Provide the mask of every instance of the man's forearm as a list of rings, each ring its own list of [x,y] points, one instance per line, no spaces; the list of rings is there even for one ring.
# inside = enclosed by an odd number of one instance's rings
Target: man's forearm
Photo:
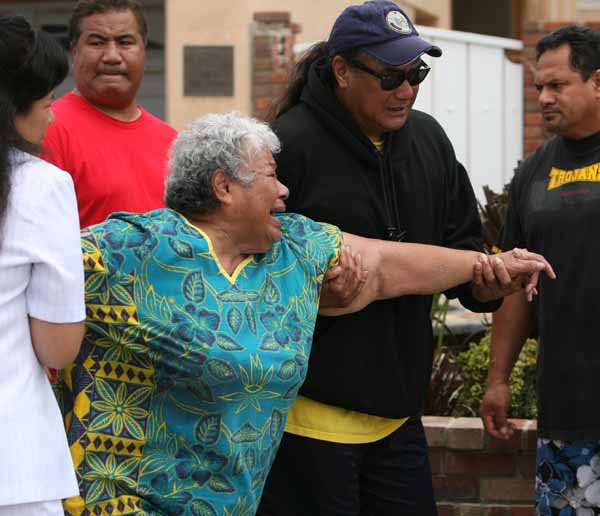
[[[380,296],[385,298],[411,294],[430,294],[448,289],[471,280],[473,276],[473,268],[482,255],[477,252],[452,249],[428,245],[409,243],[399,245],[392,242],[381,242],[379,250],[381,254],[380,265],[376,272],[379,282]]]
[[[518,292],[505,298],[503,305],[493,316],[492,337],[490,351],[490,363],[488,375],[488,385],[499,383],[507,383],[511,371],[517,359],[525,341],[530,335],[535,323],[535,312],[532,304],[527,302],[524,292]]]

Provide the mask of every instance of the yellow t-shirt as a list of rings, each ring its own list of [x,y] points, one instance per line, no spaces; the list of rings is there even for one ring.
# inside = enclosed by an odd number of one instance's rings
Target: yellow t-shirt
[[[384,150],[384,145],[385,141],[383,139],[379,140],[375,140],[371,139],[372,142],[375,147],[380,154],[383,154]]]
[[[389,435],[401,426],[409,418],[397,419],[390,419],[366,414],[321,403],[299,395],[289,413],[285,431],[292,434],[332,442],[347,444],[358,444],[378,441]]]

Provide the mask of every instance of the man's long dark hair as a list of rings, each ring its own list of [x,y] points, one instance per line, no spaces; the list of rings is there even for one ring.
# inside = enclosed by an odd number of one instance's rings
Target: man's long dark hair
[[[312,64],[321,59],[328,63],[321,78],[324,82],[334,90],[336,83],[331,66],[331,59],[328,51],[327,42],[321,41],[310,47],[302,56],[293,69],[289,85],[287,89],[284,93],[273,105],[267,117],[267,121],[271,122],[286,112],[299,103],[302,92],[308,81],[309,74]],[[351,58],[355,58],[361,49],[355,48],[338,54],[345,59]]]
[[[60,44],[48,34],[43,32],[36,33],[22,16],[0,16],[0,229],[2,226],[8,204],[11,180],[11,167],[10,158],[12,150],[18,149],[31,154],[39,153],[39,148],[19,134],[16,128],[15,119],[16,115],[27,115],[35,101],[43,98],[64,80],[68,72],[68,59]]]

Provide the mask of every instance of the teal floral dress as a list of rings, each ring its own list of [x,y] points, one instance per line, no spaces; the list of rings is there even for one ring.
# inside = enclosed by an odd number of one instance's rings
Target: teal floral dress
[[[75,364],[63,372],[59,391],[72,457],[76,467],[81,496],[64,501],[66,515],[147,515],[254,516],[266,477],[282,436],[288,411],[305,377],[323,276],[338,256],[341,234],[337,228],[293,214],[281,215],[283,237],[266,254],[249,256],[230,277],[220,265],[208,237],[172,210],[164,209],[142,214],[117,213],[105,222],[82,231],[82,242],[86,275],[87,333]]]

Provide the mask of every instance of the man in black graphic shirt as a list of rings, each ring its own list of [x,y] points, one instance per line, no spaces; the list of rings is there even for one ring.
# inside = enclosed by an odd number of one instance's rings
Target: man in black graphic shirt
[[[551,282],[541,278],[537,306],[528,304],[520,293],[509,296],[494,317],[488,386],[480,412],[486,429],[492,436],[508,438],[513,430],[506,417],[510,403],[509,374],[525,340],[537,324],[540,344],[538,358],[538,457],[536,491],[537,512],[543,515],[574,514],[567,506],[581,508],[581,514],[600,514],[600,411],[597,407],[597,376],[600,369],[600,348],[596,333],[600,287],[600,239],[596,223],[600,218],[600,34],[588,28],[568,25],[541,39],[537,45],[538,65],[535,83],[539,92],[539,103],[546,129],[557,136],[541,147],[522,164],[512,183],[507,218],[500,247],[508,248],[518,245],[543,254],[554,266],[558,279]]]
[[[481,246],[481,229],[475,198],[469,179],[442,127],[431,115],[412,109],[420,85],[430,71],[424,56],[441,57],[441,49],[421,38],[407,16],[391,1],[375,1],[348,7],[337,18],[327,42],[315,45],[299,63],[286,96],[278,107],[273,127],[283,143],[277,159],[279,177],[290,189],[287,209],[365,236],[474,250]],[[307,376],[288,418],[284,438],[266,485],[258,516],[321,516],[392,515],[435,516],[436,512],[427,447],[421,420],[424,398],[431,374],[433,343],[430,318],[431,296],[405,296],[372,304],[356,314],[337,318],[318,318]],[[459,298],[464,306],[477,311],[491,311],[499,305],[485,302],[490,294],[468,282],[446,293]]]

